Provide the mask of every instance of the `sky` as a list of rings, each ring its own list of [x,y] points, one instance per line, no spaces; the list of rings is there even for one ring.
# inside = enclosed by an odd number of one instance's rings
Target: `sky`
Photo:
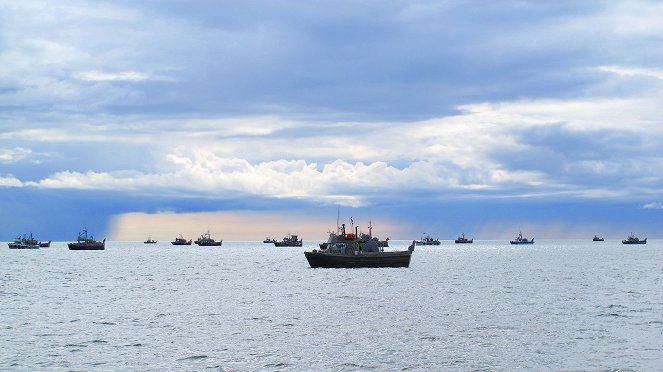
[[[351,218],[365,230],[370,220],[376,235],[398,239],[417,239],[424,233],[447,240],[463,234],[479,239],[505,239],[519,233],[540,238],[623,238],[632,232],[641,237],[663,238],[663,18],[661,1],[318,1],[71,1],[0,0],[0,241],[31,231],[43,240],[73,240],[82,228],[113,240],[172,239],[182,233],[194,238],[208,229],[216,239],[249,240],[298,232],[305,240],[323,239],[335,225],[339,206],[343,222]]]

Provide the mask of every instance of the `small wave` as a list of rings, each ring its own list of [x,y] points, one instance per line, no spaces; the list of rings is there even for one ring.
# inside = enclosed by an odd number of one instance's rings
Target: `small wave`
[[[93,321],[93,324],[104,325],[116,325],[116,323],[107,321],[103,321],[97,322],[98,321]]]
[[[614,313],[601,313],[603,314],[598,314],[597,317],[621,317],[628,318],[628,316],[622,314]]]
[[[264,367],[273,368],[285,368],[290,366],[290,364],[284,362],[280,362],[278,363],[273,363],[265,364]]]
[[[66,344],[65,347],[74,347],[78,348],[83,347],[87,347],[87,345],[85,344],[77,344],[74,343],[70,344]]]
[[[206,355],[196,355],[192,356],[183,358],[177,359],[177,361],[198,360],[205,359],[209,357]]]

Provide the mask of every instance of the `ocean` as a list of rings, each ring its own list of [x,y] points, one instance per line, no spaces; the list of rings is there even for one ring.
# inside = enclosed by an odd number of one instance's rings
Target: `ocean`
[[[441,246],[416,247],[409,268],[369,269],[310,269],[302,251],[315,248],[318,242],[304,240],[304,248],[278,248],[259,242],[224,242],[222,247],[173,247],[168,241],[146,246],[141,242],[107,242],[106,251],[69,251],[63,241],[38,250],[9,250],[5,242],[0,249],[0,369],[26,371],[125,370],[454,370],[631,370],[646,371],[663,370],[663,240],[649,240],[646,245],[623,245],[617,240],[594,242],[590,240],[539,240],[532,246],[512,246],[506,241],[479,241],[462,246],[446,240]],[[390,241],[391,250],[405,249],[410,241]]]

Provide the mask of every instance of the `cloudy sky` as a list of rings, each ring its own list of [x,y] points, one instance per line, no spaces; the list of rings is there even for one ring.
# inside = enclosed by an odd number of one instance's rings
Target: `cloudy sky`
[[[336,222],[336,210],[366,225],[370,218],[379,235],[410,239],[425,233],[449,239],[463,232],[480,239],[512,237],[521,229],[526,236],[623,238],[632,231],[641,236],[662,237],[663,202],[663,3],[656,1],[289,1],[71,1],[0,0],[0,241],[30,230],[44,239],[71,240],[82,227],[114,239],[140,240],[151,234],[162,241],[183,233],[193,237],[208,229],[219,238],[237,240],[299,232],[306,239],[322,239]]]

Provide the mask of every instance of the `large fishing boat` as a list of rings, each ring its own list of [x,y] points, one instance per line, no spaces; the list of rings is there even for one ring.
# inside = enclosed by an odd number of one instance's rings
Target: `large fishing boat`
[[[216,241],[212,238],[211,237],[209,230],[207,233],[201,235],[194,243],[200,246],[221,246],[222,244],[222,240],[218,241]]]
[[[418,241],[415,241],[416,245],[439,245],[441,244],[439,239],[434,239],[429,235],[424,236],[426,237],[422,237],[422,239]]]
[[[604,238],[603,237],[599,237],[596,235],[595,235],[592,240],[595,242],[603,242],[604,240]]]
[[[303,243],[302,239],[298,239],[298,235],[294,235],[288,234],[288,236],[284,237],[282,241],[273,241],[273,244],[277,247],[301,247]]]
[[[40,249],[40,243],[32,237],[31,233],[29,237],[25,234],[16,238],[13,243],[8,243],[9,249]]]
[[[370,268],[393,267],[408,267],[410,262],[411,255],[414,249],[414,241],[407,251],[385,251],[379,244],[379,240],[371,238],[366,234],[358,234],[358,226],[354,227],[354,233],[346,233],[345,223],[341,227],[337,227],[337,233],[331,233],[327,242],[320,244],[320,249],[304,253],[311,268]]]
[[[526,239],[528,238],[523,238],[522,233],[523,232],[519,232],[519,235],[514,239],[516,240],[511,240],[510,243],[516,245],[530,244],[534,244],[534,238],[533,238],[530,240]]]
[[[174,240],[176,241],[172,241],[171,244],[174,245],[190,245],[192,244],[192,240],[187,240],[180,234],[181,235]]]
[[[646,238],[643,240],[641,240],[633,235],[633,233],[631,233],[631,234],[627,239],[623,240],[622,241],[623,244],[646,244],[647,238]]]
[[[473,243],[473,238],[470,239],[466,238],[464,232],[461,236],[456,239],[455,238],[455,243]]]
[[[105,244],[106,238],[103,239],[103,241],[96,241],[92,235],[88,235],[87,229],[84,229],[83,232],[78,234],[77,242],[68,243],[69,250],[105,250]]]

